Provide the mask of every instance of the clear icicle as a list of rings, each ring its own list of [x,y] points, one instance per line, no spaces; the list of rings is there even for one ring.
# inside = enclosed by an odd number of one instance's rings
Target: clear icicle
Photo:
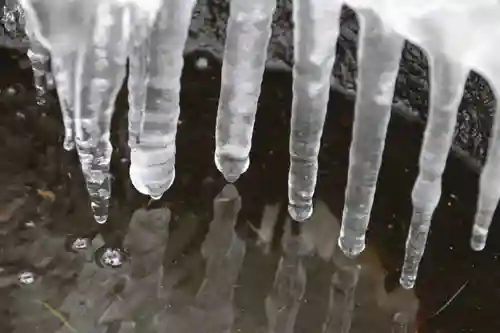
[[[480,177],[479,192],[476,211],[470,243],[472,249],[476,251],[482,251],[486,245],[488,233],[492,220],[500,198],[500,143],[500,91],[495,86],[496,108],[494,122],[489,145],[487,157]]]
[[[150,53],[149,37],[140,42],[134,38],[132,42],[133,44],[131,54],[129,58],[128,97],[129,101],[128,124],[128,144],[131,149],[138,148],[141,126],[141,122],[146,106],[146,95],[148,80],[147,69],[149,62],[149,51]]]
[[[306,289],[307,277],[305,268],[303,264],[303,259],[304,253],[300,237],[292,235],[292,228],[291,223],[297,223],[288,219],[285,224],[286,229],[282,239],[283,253],[276,272],[272,290],[268,297],[266,298],[265,307],[268,320],[268,332],[281,333],[293,332],[300,306]]]
[[[344,207],[339,242],[339,246],[346,255],[351,257],[356,256],[364,250],[365,244],[365,235],[369,221],[384,147],[388,123],[390,118],[393,95],[403,43],[403,39],[388,29],[380,20],[374,12],[367,10],[359,10],[360,32],[358,52],[358,86],[356,99],[352,141],[350,149],[350,158]]]
[[[130,15],[130,8],[126,7],[115,6],[108,2],[102,2],[98,5],[94,32],[92,36],[93,47],[86,52],[80,52],[77,64],[75,99],[75,117],[76,145],[91,201],[91,206],[95,220],[99,223],[106,222],[108,215],[108,208],[111,191],[111,183],[109,169],[112,151],[112,146],[110,140],[110,128],[115,100],[125,75],[125,67],[129,43]]]
[[[216,133],[215,164],[228,182],[235,182],[249,167],[249,155],[258,100],[260,94],[267,53],[267,48],[271,32],[272,17],[276,6],[276,0],[231,0],[224,56],[222,70],[221,88],[216,123]]]
[[[184,63],[183,54],[195,0],[174,0],[165,2],[158,15],[156,23],[148,40],[134,49],[134,53],[131,59],[131,69],[129,81],[130,96],[130,105],[129,120],[131,156],[130,177],[133,184],[138,191],[155,199],[159,199],[172,184],[175,177],[175,160],[176,148],[175,143],[180,109],[179,105],[180,93],[180,80]],[[146,84],[145,90],[140,86]]]
[[[429,114],[420,155],[419,166],[420,170],[412,192],[413,211],[410,228],[406,244],[405,257],[400,282],[403,287],[408,289],[413,287],[417,276],[418,267],[424,252],[432,216],[438,204],[441,194],[441,179],[452,142],[456,123],[457,110],[460,104],[466,79],[469,71],[461,65],[453,62],[438,55],[430,55],[430,82],[431,90],[430,95]]]
[[[56,53],[51,57],[52,71],[57,89],[64,127],[64,141],[63,146],[65,150],[71,150],[75,147],[74,132],[74,94],[76,74],[75,70],[77,55],[76,51],[68,51],[64,53]]]
[[[310,217],[313,210],[312,199],[316,185],[318,165],[318,157],[330,90],[330,80],[336,53],[336,45],[340,27],[340,15],[342,2],[338,0],[296,0],[293,5],[294,37],[294,51],[295,63],[293,69],[293,94],[290,139],[290,165],[288,182],[289,214],[295,221],[302,221]]]
[[[331,281],[329,307],[327,317],[323,326],[322,333],[349,333],[353,316],[355,296],[355,292],[359,278],[360,269],[361,267],[353,261],[344,257],[338,265]]]
[[[46,105],[47,101],[47,82],[46,80],[49,74],[49,64],[50,58],[49,53],[32,34],[27,33],[33,37],[30,37],[30,46],[27,55],[30,60],[32,66],[33,76],[33,81],[36,92],[36,100],[38,105],[41,106]],[[28,29],[28,26],[25,27]]]
[[[46,104],[47,84],[46,79],[48,78],[49,68],[49,53],[36,38],[33,29],[28,22],[25,22],[24,30],[30,41],[30,46],[28,50],[27,55],[31,62],[33,73],[33,81],[36,92],[36,96],[37,104],[41,106]],[[3,24],[6,31],[11,33],[15,33],[17,28],[24,20],[24,13],[22,8],[16,0],[7,0],[3,9],[4,13],[2,19]]]

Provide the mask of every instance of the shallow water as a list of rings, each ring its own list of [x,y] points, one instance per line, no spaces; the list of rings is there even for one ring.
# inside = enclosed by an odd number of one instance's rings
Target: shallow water
[[[417,162],[423,128],[396,115],[391,120],[382,169],[368,236],[368,248],[355,263],[343,258],[335,245],[346,182],[353,104],[339,94],[332,92],[322,146],[315,215],[306,225],[290,223],[286,216],[286,190],[288,159],[288,131],[291,96],[291,74],[267,71],[264,80],[249,171],[232,187],[227,187],[213,164],[215,115],[220,84],[220,64],[207,54],[193,53],[186,58],[181,104],[182,108],[178,137],[177,178],[171,190],[158,202],[150,202],[134,190],[128,178],[127,121],[126,90],[120,94],[113,126],[113,200],[109,222],[101,227],[93,222],[76,155],[62,150],[62,128],[56,99],[41,109],[36,103],[29,70],[19,68],[19,55],[11,51],[0,52],[0,332],[89,332],[349,332],[391,332],[394,315],[413,317],[419,332],[498,332],[500,328],[497,310],[500,299],[500,223],[494,221],[487,248],[476,254],[468,247],[477,190],[477,175],[456,158],[450,157],[444,179],[442,199],[434,219],[415,291],[405,291],[399,288],[398,281],[411,210],[410,194],[417,171]],[[194,63],[201,57],[208,57],[208,68],[197,70]]]

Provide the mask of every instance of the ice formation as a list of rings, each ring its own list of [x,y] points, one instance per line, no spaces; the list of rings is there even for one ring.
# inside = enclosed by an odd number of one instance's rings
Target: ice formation
[[[303,221],[311,217],[318,166],[318,156],[328,100],[331,74],[334,61],[341,6],[347,3],[359,16],[358,83],[346,194],[339,245],[347,256],[354,257],[363,251],[379,172],[403,43],[405,38],[423,48],[429,59],[431,83],[429,117],[420,156],[419,171],[412,194],[413,211],[400,283],[406,288],[413,287],[424,250],[431,220],[441,196],[441,180],[453,136],[457,112],[466,78],[472,68],[490,81],[496,95],[500,96],[500,68],[494,44],[484,40],[484,31],[488,31],[487,40],[499,39],[500,6],[496,0],[345,0],[306,0],[293,2],[294,39],[293,96],[290,133],[289,214],[294,220]],[[195,0],[111,0],[105,1],[19,0],[26,14],[26,28],[33,46],[28,55],[33,63],[35,82],[39,96],[44,96],[44,81],[49,52],[62,110],[65,129],[64,148],[69,149],[76,145],[86,180],[96,222],[106,222],[110,189],[109,165],[112,147],[109,141],[110,122],[117,93],[125,76],[125,64],[129,57],[129,143],[131,150],[130,178],[138,191],[157,200],[171,186],[175,176],[175,141],[179,111],[180,78],[183,65],[182,55]],[[235,182],[249,167],[252,136],[276,2],[272,0],[231,0],[216,126],[215,164],[228,182]],[[500,162],[500,117],[496,117],[487,159],[481,177],[478,204],[471,240],[472,249],[479,250],[484,248],[490,223],[500,197],[500,170],[496,167]],[[12,22],[12,13],[7,11],[3,22]]]

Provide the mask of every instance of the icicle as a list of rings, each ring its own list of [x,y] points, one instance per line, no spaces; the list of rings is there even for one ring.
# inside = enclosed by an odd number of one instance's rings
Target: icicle
[[[306,272],[303,263],[304,252],[302,248],[302,244],[299,237],[292,235],[292,228],[291,224],[296,222],[287,219],[285,227],[285,231],[282,242],[283,248],[283,253],[276,272],[272,290],[268,297],[266,298],[265,307],[268,320],[268,332],[293,332],[296,320],[305,291],[307,280]]]
[[[367,10],[359,10],[360,30],[358,53],[358,86],[356,99],[352,141],[350,151],[350,158],[346,191],[341,230],[339,240],[339,246],[346,255],[351,257],[359,255],[365,247],[365,235],[370,217],[385,141],[388,123],[390,118],[394,88],[403,44],[403,39],[383,25],[374,12]]]
[[[476,251],[480,251],[484,249],[487,240],[488,232],[491,223],[500,198],[500,143],[500,93],[499,88],[495,86],[496,109],[493,127],[489,144],[487,158],[480,176],[479,192],[475,217],[470,243],[472,249]]]
[[[75,101],[74,94],[76,75],[75,70],[77,55],[76,51],[68,51],[64,53],[55,53],[51,58],[52,70],[57,89],[64,127],[64,141],[63,146],[65,150],[73,150],[75,146],[74,134],[75,136],[74,121],[74,103]]]
[[[329,96],[330,90],[330,80],[336,52],[336,45],[340,27],[340,15],[342,2],[338,0],[296,0],[293,5],[294,37],[294,49],[295,63],[293,69],[293,94],[290,139],[290,165],[288,185],[289,206],[288,211],[293,220],[302,221],[310,217],[313,211],[312,200],[316,184],[318,165],[318,156]]]
[[[456,121],[457,111],[460,104],[466,79],[469,71],[461,65],[453,62],[440,55],[430,54],[430,95],[429,114],[421,151],[419,164],[420,170],[412,192],[413,212],[406,247],[405,258],[400,280],[401,285],[407,289],[412,288],[415,282],[418,269],[425,247],[432,216],[440,199],[441,193],[441,179],[452,142]]]
[[[131,59],[131,69],[129,81],[130,94],[130,105],[129,120],[131,156],[130,177],[133,184],[138,191],[155,199],[159,199],[172,184],[175,177],[175,156],[176,152],[175,141],[180,110],[179,105],[180,81],[183,65],[183,53],[195,0],[175,0],[164,2],[148,42],[136,48]],[[146,85],[145,91],[141,85]]]
[[[216,124],[216,134],[215,163],[218,169],[228,182],[235,182],[249,167],[249,155],[255,118],[267,53],[267,48],[271,32],[272,16],[276,6],[276,0],[231,0],[224,56],[222,70],[222,80]]]
[[[99,223],[104,223],[107,219],[111,185],[109,167],[112,151],[112,146],[110,140],[110,128],[115,100],[125,75],[125,66],[129,42],[130,16],[129,8],[122,8],[114,6],[107,2],[103,2],[98,5],[94,32],[92,37],[93,47],[86,52],[81,52],[77,61],[75,107],[75,129],[76,145],[91,201],[91,207],[93,211],[95,220]]]
[[[196,304],[207,314],[213,332],[231,332],[234,316],[233,309],[234,285],[236,284],[246,251],[246,244],[236,235],[235,227],[242,204],[240,195],[234,185],[226,185],[221,192],[214,200],[214,217],[211,223],[209,232],[202,246],[202,254],[206,259],[206,275],[196,296]]]
[[[356,288],[359,278],[360,269],[361,267],[354,262],[345,257],[343,257],[337,265],[337,269],[333,275],[330,290],[330,294],[329,307],[326,320],[323,326],[322,333],[349,333],[351,326],[352,318],[354,309],[355,293]]]
[[[30,60],[32,66],[33,76],[33,81],[36,92],[36,101],[39,106],[44,106],[47,102],[47,78],[49,74],[49,64],[50,58],[49,53],[42,45],[39,41],[37,41],[33,34],[28,33],[30,37],[30,46],[27,55]],[[26,29],[27,31],[29,29],[27,24]]]

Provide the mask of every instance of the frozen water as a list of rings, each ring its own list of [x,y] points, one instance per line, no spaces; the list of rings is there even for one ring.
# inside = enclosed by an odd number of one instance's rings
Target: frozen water
[[[267,53],[267,48],[271,32],[271,23],[276,4],[276,0],[231,0],[230,7],[230,14],[227,27],[226,42],[222,70],[221,86],[216,125],[216,131],[215,164],[228,182],[234,182],[248,169],[253,129]]]
[[[130,109],[129,114],[129,143],[131,150],[131,156],[130,177],[133,184],[138,191],[158,200],[172,184],[175,177],[175,160],[176,148],[175,143],[180,109],[179,105],[180,87],[180,81],[183,65],[183,53],[195,0],[171,0],[163,3],[150,36],[144,41],[134,46],[130,61],[129,94]]]
[[[348,256],[355,256],[362,252],[365,246],[365,235],[370,217],[384,147],[387,128],[390,117],[393,95],[403,43],[403,39],[382,22],[371,9],[359,9],[360,32],[358,54],[358,92],[356,97],[355,112],[349,164],[348,177],[339,243],[340,248]]]
[[[453,138],[458,108],[462,98],[463,88],[469,71],[461,65],[437,55],[429,54],[431,90],[428,123],[424,135],[419,164],[420,170],[412,193],[413,213],[406,246],[405,258],[401,276],[401,285],[406,288],[412,288],[416,279],[418,267],[424,251],[432,216],[438,204],[441,194],[441,177],[444,171],[446,162]]]
[[[330,89],[330,78],[335,59],[336,45],[340,27],[341,0],[296,0],[293,7],[294,35],[294,51],[295,63],[293,69],[293,94],[290,135],[290,165],[288,181],[289,213],[294,220],[302,221],[310,217],[313,209],[312,200],[316,184],[318,165],[318,158]]]
[[[147,33],[147,29],[151,27],[159,5],[159,0],[142,1],[139,6],[135,1],[75,1],[69,2],[62,0],[43,1],[39,0],[20,0],[26,14],[26,23],[32,30],[36,40],[49,50],[60,70],[56,74],[59,94],[62,98],[62,104],[68,102],[67,109],[63,108],[63,114],[73,119],[74,125],[65,121],[66,135],[74,127],[74,136],[82,168],[86,181],[95,220],[99,223],[103,223],[107,220],[110,191],[110,183],[109,166],[112,148],[109,138],[110,124],[116,97],[125,75],[125,64],[130,51],[132,30],[135,38],[147,36],[137,36],[136,31]],[[71,144],[66,141],[68,149]],[[72,59],[75,65],[70,66]]]

